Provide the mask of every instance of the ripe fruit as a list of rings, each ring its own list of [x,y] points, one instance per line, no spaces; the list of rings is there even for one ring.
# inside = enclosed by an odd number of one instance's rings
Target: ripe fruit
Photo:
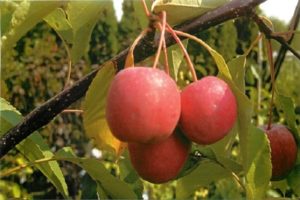
[[[180,94],[176,84],[165,72],[157,69],[142,67],[126,68],[118,73],[113,80],[108,94],[106,112],[106,117],[109,126],[113,134],[122,141],[129,142],[138,142],[147,143],[156,142],[165,139],[173,133],[180,116]]]
[[[267,126],[264,126],[263,128],[267,135],[270,142],[271,153],[272,169],[272,176],[271,180],[279,180],[284,178],[289,172],[293,167],[296,161],[297,157],[297,145],[295,140],[293,136],[289,130],[284,126],[282,125],[272,124],[270,129],[268,130],[267,131]]]
[[[131,143],[128,144],[128,147],[130,155],[130,159],[133,166],[140,176],[144,179],[150,182],[155,183],[161,183],[166,182],[176,177],[184,165],[185,161],[187,160],[191,144],[187,139],[177,133],[175,133],[165,140],[158,143],[149,144]]]
[[[198,81],[191,84],[185,88],[181,93],[181,109],[182,109],[180,121],[180,125],[187,137],[196,143],[205,145],[214,143],[224,137],[230,130],[233,126],[237,117],[237,105],[235,97],[227,83],[217,77],[207,76]]]

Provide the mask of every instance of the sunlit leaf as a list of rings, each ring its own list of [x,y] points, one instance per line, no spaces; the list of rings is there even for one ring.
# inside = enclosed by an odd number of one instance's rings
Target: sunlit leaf
[[[167,14],[167,20],[171,25],[175,25],[203,14],[220,6],[229,1],[230,0],[167,0],[169,1],[161,0],[155,0],[152,6],[152,10],[154,13],[158,13],[164,10]]]
[[[52,157],[53,154],[41,135],[36,132],[28,137],[15,147],[21,152],[21,154],[25,157],[31,162],[39,159]],[[68,191],[66,183],[64,177],[60,168],[56,161],[49,161],[51,162],[44,163],[36,166],[48,179],[66,199],[68,195]],[[22,120],[21,114],[11,105],[6,101],[0,97],[0,121],[1,125],[0,130],[0,135],[4,134],[7,131]]]
[[[108,126],[105,116],[106,99],[111,82],[116,72],[113,62],[108,62],[100,69],[90,86],[85,99],[83,106],[84,113],[83,117],[83,121],[86,133],[88,137],[94,139],[95,143],[98,148],[111,151],[112,150],[117,154],[122,146],[122,143],[117,139],[113,136]]]
[[[93,179],[99,183],[103,191],[109,196],[114,199],[136,199],[136,195],[135,194],[131,189],[129,185],[110,174],[110,172],[106,169],[101,161],[96,159],[88,158],[82,158],[76,157],[72,150],[71,149],[66,147],[60,150],[55,154],[55,158],[62,160],[65,160],[73,163],[79,166],[85,170],[91,177]],[[100,191],[99,190],[97,191],[101,192],[101,190],[99,187]]]
[[[6,34],[2,36],[1,40],[2,44],[1,49],[2,47],[2,52],[6,52],[3,50],[7,50],[13,47],[20,38],[25,35],[27,31],[28,31],[32,28],[46,16],[50,13],[55,9],[63,4],[63,2],[59,1],[23,1],[16,5],[16,9],[14,11],[10,22],[9,29]]]
[[[72,26],[68,20],[65,12],[62,8],[58,8],[54,10],[54,11],[44,18],[45,21],[63,38],[68,44],[72,44],[73,42],[73,30]]]
[[[73,32],[73,40],[71,50],[71,57],[73,62],[76,62],[80,58],[87,53],[89,45],[90,38],[92,33],[92,31],[98,20],[101,16],[101,13],[105,10],[109,13],[113,13],[113,5],[112,1],[70,1],[67,6],[66,13],[68,21],[72,28]]]

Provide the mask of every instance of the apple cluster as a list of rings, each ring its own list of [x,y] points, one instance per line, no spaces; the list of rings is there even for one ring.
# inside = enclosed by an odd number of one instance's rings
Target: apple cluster
[[[163,183],[175,178],[183,167],[188,157],[191,145],[191,141],[203,145],[211,144],[223,138],[230,130],[234,125],[237,115],[237,105],[236,100],[229,86],[222,80],[216,77],[208,76],[189,85],[180,92],[174,80],[163,71],[158,69],[143,67],[133,67],[124,69],[116,75],[110,87],[107,99],[106,114],[107,121],[110,128],[115,137],[122,141],[127,142],[132,165],[141,177],[146,180],[153,183]],[[184,135],[175,130],[177,126],[181,129]]]

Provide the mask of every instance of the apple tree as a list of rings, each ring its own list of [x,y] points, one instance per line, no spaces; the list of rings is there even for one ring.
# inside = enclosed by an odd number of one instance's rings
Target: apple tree
[[[152,198],[175,199],[200,198],[258,199],[282,197],[300,198],[300,148],[299,117],[300,95],[297,89],[300,59],[297,28],[300,14],[300,0],[289,26],[276,31],[278,22],[264,17],[258,7],[264,0],[237,0],[201,1],[175,0],[135,1],[125,0],[123,4],[124,14],[120,22],[116,21],[112,1],[8,1],[1,2],[1,60],[0,155],[2,159],[0,198],[54,198],[50,195],[40,196],[27,188],[39,187],[38,177],[34,177],[33,171],[38,171],[57,193],[59,198],[146,199]],[[58,135],[65,135],[67,126],[73,127],[61,143],[60,136],[49,134],[52,128]],[[74,181],[78,182],[74,190]]]

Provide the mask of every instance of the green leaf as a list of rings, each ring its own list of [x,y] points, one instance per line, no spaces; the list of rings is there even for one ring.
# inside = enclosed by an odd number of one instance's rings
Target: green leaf
[[[238,60],[231,61],[232,70],[230,71],[225,62],[223,57],[217,52],[206,44],[201,44],[207,49],[214,59],[218,68],[220,77],[229,84],[237,99],[238,105],[238,131],[240,143],[240,149],[242,158],[243,166],[245,172],[246,180],[247,198],[252,199],[260,199],[264,197],[271,175],[271,159],[269,143],[265,134],[259,129],[252,127],[251,122],[252,112],[252,105],[245,93],[244,88],[244,82],[240,76],[244,77],[245,71],[244,65],[239,68],[232,64],[241,64],[245,65],[245,58],[237,58]]]
[[[110,174],[108,170],[104,167],[103,163],[99,160],[90,158],[82,158],[76,157],[72,150],[70,150],[72,149],[67,147],[60,150],[55,154],[55,158],[71,162],[79,166],[85,170],[91,177],[92,178],[99,183],[104,192],[109,196],[114,199],[135,199],[137,198],[135,194],[131,189],[129,185]]]
[[[97,181],[97,193],[98,199],[109,199],[109,198],[106,193],[101,184]]]
[[[265,193],[268,187],[272,172],[271,157],[270,150],[269,141],[266,134],[260,129],[252,126],[250,128],[250,133],[248,139],[247,153],[247,157],[245,170],[247,185],[246,183],[247,194],[248,199],[262,199],[265,197]]]
[[[14,2],[10,1],[2,1],[0,5],[1,13],[0,12],[1,18],[1,34],[4,35],[6,34],[9,29],[13,13],[15,10],[18,4]]]
[[[227,64],[230,71],[231,76],[233,81],[240,91],[245,91],[245,72],[246,56],[244,55],[240,56],[239,56],[229,61]]]
[[[173,77],[176,82],[178,79],[178,75],[179,69],[181,65],[182,61],[184,61],[184,56],[181,49],[178,44],[172,46],[168,48],[167,47],[168,61],[170,69],[170,73],[171,77]],[[186,49],[187,48],[188,42],[188,40],[181,41]]]
[[[154,13],[158,13],[164,10],[167,14],[167,20],[170,25],[175,25],[193,18],[201,15],[222,5],[227,2],[229,1],[227,0],[171,0],[167,1],[163,0],[155,0],[152,6],[152,10]]]
[[[134,13],[134,15],[137,19],[142,29],[144,29],[149,26],[149,21],[148,17],[147,17],[145,12],[144,9],[142,2],[143,1],[132,1],[134,9],[133,15]],[[151,2],[149,1],[145,1],[147,5],[148,9],[149,9],[151,5],[150,6]]]
[[[113,62],[109,62],[104,64],[102,68],[99,71],[89,87],[88,91],[87,91],[85,100],[83,104],[84,115],[83,116],[83,121],[86,133],[88,137],[94,139],[95,143],[98,148],[106,150],[115,152],[117,154],[121,151],[122,143],[113,136],[108,126],[105,116],[106,99],[110,85],[114,76],[116,72]]]
[[[128,151],[125,151],[123,155],[124,158],[120,159],[118,163],[119,164],[120,172],[120,178],[127,183],[128,183],[139,199],[142,199],[143,188],[143,184],[139,176],[133,167],[130,161],[129,155]]]
[[[15,147],[22,153],[22,155],[32,162],[39,159],[52,157],[53,154],[48,146],[41,136],[36,132],[28,137]],[[49,162],[40,164],[35,166],[49,179],[49,180],[66,199],[68,196],[68,191],[66,183],[64,177],[60,168],[56,161],[51,161]],[[2,135],[8,131],[11,128],[22,120],[21,114],[11,105],[7,101],[0,97],[0,123],[1,121],[0,135]]]
[[[112,13],[113,5],[112,1],[70,1],[67,6],[66,13],[70,25],[71,25],[73,32],[73,40],[72,44],[71,53],[72,63],[78,61],[81,57],[87,53],[90,39],[93,29],[101,15],[101,14],[105,8],[107,12]]]
[[[8,96],[8,89],[6,83],[2,80],[0,80],[1,85],[0,86],[0,97],[4,98],[5,100]]]
[[[206,186],[211,183],[218,180],[226,178],[233,177],[232,176],[231,172],[225,169],[219,165],[212,161],[207,160],[203,160],[198,167],[186,176],[182,178],[178,179],[177,183],[176,192],[176,198],[181,199],[186,199],[190,197],[194,192],[197,189],[202,186]]]
[[[279,108],[282,109],[284,115],[284,119],[285,119],[287,123],[289,128],[292,132],[292,133],[298,144],[300,144],[300,135],[297,128],[296,121],[296,117],[294,105],[293,100],[289,97],[279,94],[277,94],[276,97],[276,102]]]
[[[73,30],[72,26],[68,20],[65,12],[62,8],[58,8],[54,10],[54,11],[44,18],[45,21],[63,38],[68,44],[72,44],[73,42]]]
[[[46,16],[58,7],[62,5],[62,1],[23,1],[17,4],[15,9],[12,15],[9,27],[9,29],[5,35],[3,35],[1,39],[2,45],[1,47],[3,52],[7,51],[15,45],[17,41],[31,29]]]
[[[295,166],[293,170],[289,175],[287,179],[289,185],[298,196],[300,196],[300,164],[299,164]]]

